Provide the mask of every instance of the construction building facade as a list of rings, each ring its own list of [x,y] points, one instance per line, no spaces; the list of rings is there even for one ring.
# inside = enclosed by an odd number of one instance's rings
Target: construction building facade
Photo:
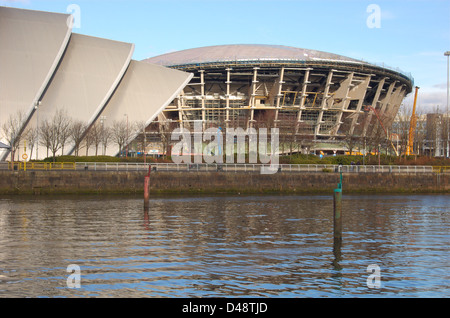
[[[154,131],[169,123],[170,128],[179,127],[192,128],[194,122],[202,121],[204,129],[214,126],[227,128],[272,127],[279,128],[281,139],[290,136],[300,142],[309,140],[317,143],[330,142],[337,143],[348,136],[368,137],[385,133],[382,128],[391,126],[405,96],[411,92],[414,84],[411,76],[400,71],[329,53],[292,47],[268,45],[225,45],[192,49],[164,54],[144,61],[195,74],[190,82],[173,101],[158,117],[153,126]]]

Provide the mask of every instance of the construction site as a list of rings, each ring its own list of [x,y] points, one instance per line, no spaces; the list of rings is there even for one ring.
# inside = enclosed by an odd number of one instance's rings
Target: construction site
[[[413,91],[414,81],[411,75],[391,68],[380,66],[330,53],[283,46],[265,45],[225,45],[192,49],[164,54],[144,61],[195,74],[190,82],[147,129],[147,139],[156,141],[164,138],[164,133],[179,127],[192,129],[194,122],[201,122],[204,129],[211,127],[232,128],[278,128],[280,133],[280,143],[290,149],[282,151],[307,153],[316,152],[344,154],[354,140],[374,140],[378,144],[381,139],[390,141],[393,133],[385,127],[391,127],[404,97]]]

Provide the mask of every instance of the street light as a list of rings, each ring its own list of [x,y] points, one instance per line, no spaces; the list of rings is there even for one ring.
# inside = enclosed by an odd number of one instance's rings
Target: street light
[[[104,144],[104,136],[105,132],[104,123],[106,119],[106,116],[102,115],[100,118],[101,126],[102,145],[103,146],[102,153],[104,155],[106,155],[106,148]]]
[[[37,123],[37,127],[36,144],[37,142],[36,149],[36,160],[39,160],[38,150],[39,148],[39,124],[38,109],[41,105],[41,101],[36,101],[35,104],[34,108],[36,112]]]
[[[449,98],[450,100],[449,93],[449,84],[450,80],[449,69],[449,63],[450,51],[446,51],[443,56],[447,56],[447,101],[446,106],[447,124],[447,157],[450,157],[449,148],[449,136],[450,138],[449,129]]]
[[[125,117],[126,115],[127,120],[127,124],[126,139],[126,159],[128,156],[128,144],[129,140],[128,129],[128,114],[124,114]]]

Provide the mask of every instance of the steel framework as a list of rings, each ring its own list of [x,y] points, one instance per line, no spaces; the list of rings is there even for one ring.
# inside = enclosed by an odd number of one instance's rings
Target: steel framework
[[[349,136],[372,137],[383,133],[382,128],[391,126],[404,97],[412,91],[413,81],[411,76],[392,69],[349,59],[288,59],[264,58],[209,61],[192,61],[180,64],[168,54],[166,59],[159,58],[146,60],[152,64],[164,59],[163,65],[180,70],[193,73],[194,77],[181,93],[164,111],[158,119],[158,123],[167,122],[190,129],[194,121],[201,121],[204,127],[219,126],[228,128],[279,127],[281,136],[289,136],[297,140],[342,140]],[[367,107],[376,111],[378,118],[371,113],[364,112]],[[221,47],[213,47],[216,52]]]

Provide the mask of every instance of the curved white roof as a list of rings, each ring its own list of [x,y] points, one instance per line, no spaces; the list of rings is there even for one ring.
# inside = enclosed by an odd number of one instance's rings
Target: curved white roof
[[[114,121],[124,121],[128,119],[129,123],[144,123],[148,126],[156,117],[180,92],[189,82],[194,74],[187,73],[152,64],[135,61],[131,61],[130,65],[120,85],[105,108],[101,115],[103,122],[106,126],[112,126]],[[117,145],[111,144],[107,150],[107,155],[117,155],[120,150]],[[136,132],[135,127],[130,127],[131,141],[141,132]]]
[[[356,62],[357,60],[339,55],[313,50],[277,45],[264,45],[239,44],[235,45],[223,45],[203,47],[184,50],[161,55],[144,60],[146,62],[167,66],[183,65],[188,64],[198,64],[207,63],[224,62],[264,60],[285,60],[308,61],[313,61],[317,59],[324,59],[338,61]]]
[[[40,122],[51,119],[54,115],[56,110],[63,110],[72,120],[79,120],[88,125],[95,120],[116,88],[123,76],[130,62],[134,49],[134,44],[120,42],[77,34],[72,34],[69,44],[61,62],[42,100],[37,114],[35,113],[29,125],[35,125],[37,116]]]
[[[114,41],[77,34],[73,34],[61,63],[41,101],[39,119],[43,120],[54,115],[55,109],[64,109],[72,119],[79,120],[90,123],[103,108],[121,79],[129,64],[134,50],[133,44]]]
[[[67,45],[71,32],[70,23],[72,19],[70,15],[18,9],[4,7],[0,7],[0,125],[11,115],[15,115],[19,110],[24,116],[24,124],[34,110],[34,105],[39,99],[46,87]]]
[[[130,122],[137,120],[149,123],[171,102],[192,77],[192,74],[131,60],[134,49],[134,44],[120,42],[71,33],[72,15],[0,7],[0,124],[6,121],[9,115],[15,115],[19,109],[25,116],[21,128],[36,127],[46,120],[51,121],[57,110],[63,110],[70,119],[79,120],[88,126],[94,123],[103,111],[108,121],[123,120],[123,114],[128,113]],[[40,153],[39,159],[47,153],[41,145],[33,154]],[[9,151],[0,149],[1,161],[6,158]],[[71,145],[65,144],[64,154],[72,152]],[[35,104],[39,100],[40,106],[35,111]],[[116,154],[119,150],[110,150]]]

